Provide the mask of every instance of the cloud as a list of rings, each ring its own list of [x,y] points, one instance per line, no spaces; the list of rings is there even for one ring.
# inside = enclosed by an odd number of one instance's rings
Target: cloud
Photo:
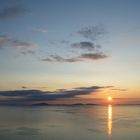
[[[4,35],[0,35],[0,43],[3,43],[9,41],[13,39],[13,37]]]
[[[127,91],[127,89],[115,88],[114,88],[110,90],[122,91]]]
[[[42,91],[38,90],[17,90],[13,91],[0,91],[0,96],[14,97],[20,96],[18,97],[23,97],[31,95],[35,95],[42,94]]]
[[[33,31],[45,33],[49,32],[48,31],[47,29],[43,29],[39,28],[40,29],[33,29]]]
[[[22,87],[23,89],[27,89],[29,87],[23,86]]]
[[[36,47],[36,45],[34,45],[34,44],[30,42],[24,41],[19,40],[11,36],[5,35],[0,35],[0,48],[2,49],[6,48],[11,49],[15,49],[19,51],[20,51],[20,53],[25,55],[28,54],[35,54],[35,51],[32,49]]]
[[[95,48],[99,46],[96,46],[93,42],[87,41],[82,41],[77,43],[73,43],[70,45],[74,48],[77,48],[80,49],[78,48],[83,49],[90,51],[97,49]]]
[[[82,61],[76,57],[74,58],[64,58],[60,56],[56,55],[55,56],[53,55],[50,56],[46,58],[40,60],[42,61],[51,62],[59,62],[60,63],[65,62],[72,63],[80,61]]]
[[[32,90],[23,90],[7,91],[0,91],[0,96],[6,97],[8,99],[2,100],[4,99],[0,100],[1,105],[2,104],[7,103],[26,103],[26,102],[30,103],[34,101],[43,101],[54,100],[62,98],[72,98],[76,97],[80,95],[86,95],[98,92],[100,90],[106,88],[108,88],[108,85],[107,87],[95,86],[92,86],[88,87],[79,87],[69,90],[64,90],[48,91]]]
[[[86,54],[82,54],[80,57],[80,58],[85,60],[86,59],[91,60],[95,60],[104,59],[108,57],[107,55],[100,53],[84,53]]]
[[[69,51],[75,55],[70,54],[69,53],[69,57],[65,57],[61,55],[50,55],[45,58],[41,59],[41,61],[51,62],[51,63],[55,62],[64,63],[71,63],[87,61],[92,61],[104,59],[110,57],[102,52],[102,47],[98,41],[97,40],[101,39],[102,36],[105,35],[106,32],[104,26],[102,25],[96,25],[94,26],[89,26],[81,28],[77,33],[79,35],[83,37],[85,39],[78,42],[72,42],[72,44],[70,40],[62,40],[60,43],[67,45],[69,45],[71,51]],[[79,50],[77,55],[74,54],[76,54],[76,49]]]
[[[26,50],[22,50],[20,53],[24,55],[30,54],[33,55],[36,53],[34,50],[28,50],[24,49]]]
[[[35,86],[21,86],[22,89],[35,89],[33,88],[42,89],[47,89],[47,87],[45,86],[37,86],[33,85]]]
[[[32,43],[24,41],[16,40],[13,41],[15,47],[21,49],[31,48],[35,46],[32,44]]]
[[[83,37],[87,39],[93,40],[94,41],[99,39],[104,35],[105,35],[106,32],[104,26],[102,25],[97,25],[93,26],[89,26],[81,28],[77,33]]]
[[[35,54],[35,50],[34,52],[33,47],[34,49],[36,45],[32,44],[34,43],[24,41],[16,40],[14,40],[13,43],[14,44],[13,47],[21,51],[19,52],[24,55],[30,54],[33,55]]]
[[[91,87],[82,87],[69,90],[57,90],[53,92],[51,92],[47,91],[46,94],[42,94],[41,96],[41,94],[37,96],[31,96],[26,99],[28,99],[37,100],[35,99],[40,100],[52,100],[62,98],[70,98],[75,97],[81,95],[86,95],[96,92],[98,92],[96,91],[104,87],[93,86]]]
[[[0,35],[0,48],[3,48],[5,44],[10,43],[8,42],[13,41],[13,37],[4,35]]]
[[[52,55],[46,58],[40,60],[43,61],[49,62],[53,62],[66,63],[64,62],[68,63],[72,63],[86,61],[90,61],[88,60],[95,61],[96,60],[108,58],[109,56],[106,55],[102,53],[99,52],[95,53],[84,53],[76,57],[66,58],[60,57],[62,56]]]
[[[69,44],[71,42],[67,40],[61,40],[60,43],[65,44]]]
[[[14,18],[25,13],[26,11],[27,13],[27,10],[21,6],[17,5],[8,7],[5,8],[0,10],[0,20],[5,19]]]

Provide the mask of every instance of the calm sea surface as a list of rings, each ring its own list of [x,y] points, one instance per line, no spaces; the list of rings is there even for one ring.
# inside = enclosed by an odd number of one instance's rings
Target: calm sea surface
[[[108,105],[110,106],[86,106],[64,107],[47,106],[37,107],[38,106],[32,107],[16,107],[0,106],[0,140],[125,140],[140,140],[140,106],[114,106]]]

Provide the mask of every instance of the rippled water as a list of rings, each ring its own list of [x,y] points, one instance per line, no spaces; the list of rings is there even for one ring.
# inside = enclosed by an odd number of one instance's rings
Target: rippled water
[[[41,107],[13,107],[4,106],[6,107],[0,106],[0,140],[124,140],[122,139],[131,140],[140,140],[140,106],[114,106],[108,105],[110,106],[86,106],[64,107],[47,106]]]

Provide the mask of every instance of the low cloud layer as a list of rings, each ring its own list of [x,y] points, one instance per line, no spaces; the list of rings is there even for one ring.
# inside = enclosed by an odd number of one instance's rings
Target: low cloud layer
[[[86,95],[94,93],[96,93],[100,90],[105,88],[109,88],[109,86],[105,87],[96,86],[92,86],[90,87],[80,87],[69,90],[64,90],[66,89],[61,90],[51,91],[45,91],[35,90],[24,90],[8,91],[0,91],[0,97],[3,97],[0,101],[0,104],[12,104],[10,103],[17,104],[23,104],[30,103],[38,101],[43,101],[54,100],[62,98],[72,98],[76,97],[80,95]],[[5,96],[5,99],[2,99],[4,98]]]

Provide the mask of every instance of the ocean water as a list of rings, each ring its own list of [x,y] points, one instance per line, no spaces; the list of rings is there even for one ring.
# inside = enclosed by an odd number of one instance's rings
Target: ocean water
[[[140,106],[113,106],[110,105],[106,106],[60,106],[59,107],[53,106],[42,106],[28,107],[0,106],[0,140],[125,140],[140,140]]]

